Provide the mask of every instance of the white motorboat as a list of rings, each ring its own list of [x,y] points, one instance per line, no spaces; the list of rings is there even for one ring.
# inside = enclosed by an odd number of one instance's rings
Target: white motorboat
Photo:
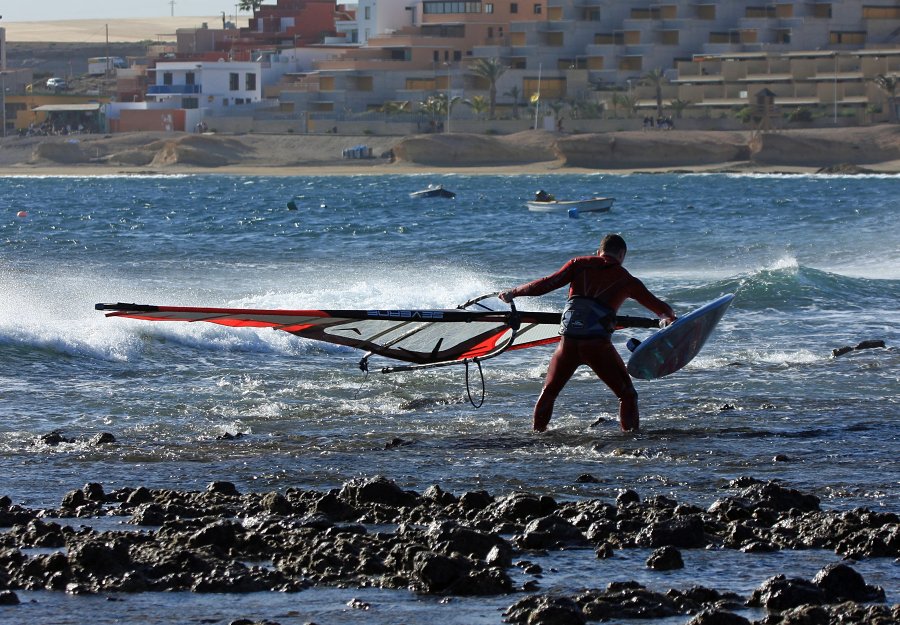
[[[599,212],[605,212],[609,211],[614,201],[613,197],[593,197],[595,198],[565,201],[557,200],[542,201],[532,200],[526,202],[527,206],[530,211],[541,212],[563,212],[570,213],[574,211],[578,213]]]

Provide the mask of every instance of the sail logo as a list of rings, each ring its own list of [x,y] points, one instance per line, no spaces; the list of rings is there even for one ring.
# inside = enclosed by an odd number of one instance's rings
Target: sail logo
[[[367,313],[369,317],[393,319],[417,319],[438,320],[443,319],[444,311],[416,310],[369,310]]]

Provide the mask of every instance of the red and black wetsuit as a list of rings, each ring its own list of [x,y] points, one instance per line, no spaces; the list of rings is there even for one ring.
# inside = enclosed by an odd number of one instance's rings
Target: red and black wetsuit
[[[559,344],[552,357],[542,391],[534,408],[533,427],[538,431],[545,430],[551,418],[555,399],[580,365],[587,364],[620,400],[619,417],[622,430],[637,430],[639,426],[637,395],[624,363],[611,341],[609,333],[594,337],[562,336]],[[625,300],[631,298],[663,318],[674,319],[674,312],[670,306],[652,294],[641,281],[630,274],[614,257],[599,255],[573,258],[554,274],[517,287],[507,292],[507,297],[540,296],[569,284],[569,298],[576,296],[589,297],[610,309],[614,315]]]

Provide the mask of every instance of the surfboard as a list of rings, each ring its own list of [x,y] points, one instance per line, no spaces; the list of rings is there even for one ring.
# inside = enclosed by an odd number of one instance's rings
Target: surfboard
[[[734,298],[734,294],[727,294],[697,309],[685,316],[679,318],[672,324],[649,337],[634,348],[627,364],[627,370],[632,377],[643,379],[653,379],[665,376],[679,370],[691,361],[700,351]]]

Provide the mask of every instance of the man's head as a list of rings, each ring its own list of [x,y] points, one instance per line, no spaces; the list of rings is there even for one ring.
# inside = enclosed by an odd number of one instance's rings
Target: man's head
[[[614,257],[621,262],[623,261],[627,251],[627,246],[623,238],[617,234],[607,234],[601,241],[598,251],[598,254]]]

